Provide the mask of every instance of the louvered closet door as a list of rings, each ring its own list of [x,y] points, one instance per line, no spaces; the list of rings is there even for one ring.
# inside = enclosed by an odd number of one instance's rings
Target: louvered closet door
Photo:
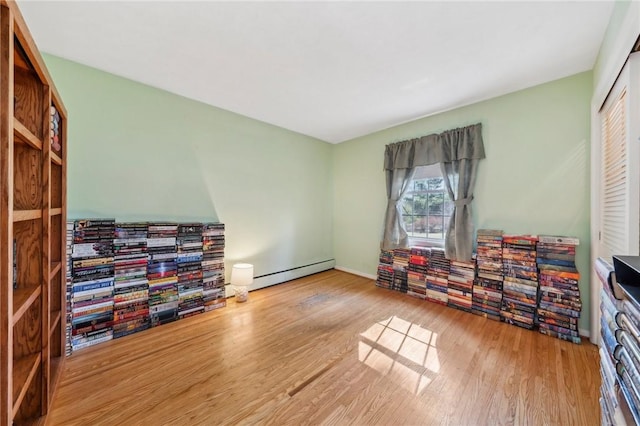
[[[640,63],[640,57],[633,54],[629,59],[600,112],[601,141],[600,160],[600,187],[599,202],[600,218],[599,255],[610,260],[612,255],[638,255],[640,246],[639,225],[640,219],[638,153],[640,119],[638,114],[640,102],[637,95],[640,82],[637,77]]]

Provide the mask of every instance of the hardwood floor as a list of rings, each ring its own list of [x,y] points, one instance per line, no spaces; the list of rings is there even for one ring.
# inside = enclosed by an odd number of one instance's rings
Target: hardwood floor
[[[366,424],[485,425],[508,424],[599,425],[598,389],[600,385],[597,348],[586,341],[581,346],[376,287],[372,280],[333,270],[251,293],[248,303],[238,304],[229,298],[228,307],[76,352],[67,359],[46,424],[52,425],[97,424]]]

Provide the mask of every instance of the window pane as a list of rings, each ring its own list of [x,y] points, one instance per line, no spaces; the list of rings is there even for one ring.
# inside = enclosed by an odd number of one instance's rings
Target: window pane
[[[423,193],[419,194],[415,194],[414,197],[414,214],[426,215],[427,213],[427,195]]]
[[[408,215],[404,215],[403,218],[403,222],[406,232],[411,236],[413,236],[412,231],[413,233],[412,218],[413,220],[412,216]]]
[[[444,193],[429,193],[428,196],[428,215],[442,215],[444,210]]]
[[[442,216],[428,216],[428,238],[444,239],[444,222]]]
[[[416,172],[415,176],[403,198],[401,208],[403,224],[410,237],[427,238],[437,240],[443,240],[446,233],[445,227],[448,223],[448,219],[453,210],[453,203],[449,201],[443,177],[432,177],[438,175],[439,170],[426,173],[423,169],[422,173]]]
[[[402,201],[402,211],[403,215],[409,215],[413,214],[413,195],[406,196],[406,194]]]
[[[413,224],[414,226],[413,230],[414,230],[413,236],[418,237],[426,237],[427,235],[427,217],[425,216],[414,216]]]
[[[414,181],[414,190],[417,191],[423,191],[427,189],[427,180],[425,179],[420,179],[422,180],[418,180]]]
[[[431,190],[442,190],[444,189],[444,185],[443,178],[432,178],[428,180],[428,189]]]

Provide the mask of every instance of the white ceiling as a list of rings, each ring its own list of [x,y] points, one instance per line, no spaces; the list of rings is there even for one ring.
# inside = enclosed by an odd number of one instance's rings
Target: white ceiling
[[[592,69],[613,7],[613,1],[527,2],[321,2],[49,1],[19,0],[19,6],[40,50],[97,68],[215,106],[330,142],[337,143],[411,120]]]

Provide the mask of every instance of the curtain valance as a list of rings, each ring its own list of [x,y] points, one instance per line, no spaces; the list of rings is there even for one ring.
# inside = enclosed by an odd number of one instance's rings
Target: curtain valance
[[[478,123],[470,126],[449,130],[439,134],[433,134],[386,145],[384,166],[385,170],[406,169],[440,163],[445,163],[465,159],[484,159],[485,155],[482,134],[482,124]]]

